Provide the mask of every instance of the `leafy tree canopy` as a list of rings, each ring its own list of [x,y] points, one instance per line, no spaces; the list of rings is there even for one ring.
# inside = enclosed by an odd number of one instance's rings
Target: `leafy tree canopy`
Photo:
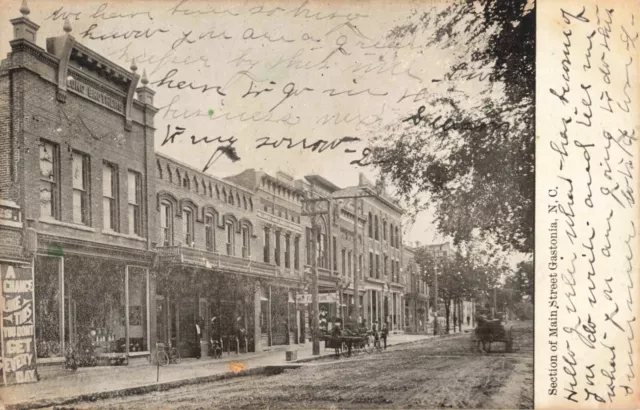
[[[455,244],[469,240],[476,232],[493,238],[503,249],[531,253],[534,247],[534,159],[535,13],[531,3],[524,0],[501,2],[482,0],[455,3],[438,13],[416,14],[412,21],[391,31],[390,38],[399,38],[407,33],[424,33],[437,46],[452,50],[458,61],[438,83],[447,82],[446,92],[442,92],[442,87],[425,88],[413,112],[406,113],[407,120],[387,127],[382,134],[373,137],[373,158],[382,178],[396,186],[413,219],[428,204],[434,206],[436,227],[441,233],[453,237]]]

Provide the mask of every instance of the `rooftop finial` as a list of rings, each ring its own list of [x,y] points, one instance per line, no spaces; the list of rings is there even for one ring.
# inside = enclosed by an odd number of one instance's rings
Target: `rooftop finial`
[[[133,58],[132,61],[131,66],[130,68],[132,72],[135,72],[137,69],[138,68],[135,62],[135,58]]]
[[[148,82],[146,71],[146,69],[143,69],[143,75],[142,73],[141,83],[145,86],[147,85],[149,81]]]
[[[20,11],[23,16],[26,17],[30,14],[30,10],[27,4],[26,0],[23,0],[19,11]]]
[[[63,26],[63,30],[67,33],[70,33],[72,30],[71,24],[70,23],[68,19],[69,18],[65,18]]]

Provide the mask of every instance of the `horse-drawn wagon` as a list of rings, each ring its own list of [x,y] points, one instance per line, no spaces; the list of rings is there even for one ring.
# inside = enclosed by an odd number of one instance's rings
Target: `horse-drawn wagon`
[[[513,341],[512,328],[511,326],[505,327],[500,319],[489,320],[480,315],[477,319],[477,325],[475,329],[474,334],[478,349],[480,348],[480,344],[482,344],[482,350],[486,352],[491,352],[491,343],[504,343],[506,352],[513,352]]]

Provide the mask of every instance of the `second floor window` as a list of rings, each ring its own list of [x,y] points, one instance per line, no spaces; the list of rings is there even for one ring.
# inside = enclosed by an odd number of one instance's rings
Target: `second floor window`
[[[380,256],[376,254],[375,257],[375,277],[379,279],[380,277]]]
[[[276,230],[275,235],[274,260],[277,266],[280,266],[280,258],[281,246],[281,242],[280,238],[281,234],[278,230],[277,232]]]
[[[289,268],[290,266],[290,235],[286,235],[285,238],[285,245],[284,262],[285,268]]]
[[[379,225],[378,216],[376,215],[374,219],[375,239],[375,240],[379,240]]]
[[[142,226],[141,209],[141,199],[140,174],[133,171],[128,171],[128,206],[129,234],[133,234],[141,237]]]
[[[86,155],[76,151],[72,152],[73,207],[73,222],[76,223],[86,225],[90,225],[90,207],[89,203],[90,199],[89,190],[89,169],[89,157]]]
[[[264,228],[264,236],[263,241],[264,245],[263,252],[263,260],[266,264],[270,262],[270,229],[268,228]]]
[[[162,202],[160,208],[160,218],[161,236],[161,240],[162,246],[169,246],[173,245],[172,229],[173,225],[172,210],[171,205],[165,202]]]
[[[299,269],[300,265],[299,264],[299,260],[300,242],[300,238],[301,237],[297,236],[294,239],[294,269]]]
[[[183,228],[184,242],[186,246],[191,247],[194,245],[193,224],[193,214],[191,209],[183,209]]]
[[[59,185],[59,154],[58,145],[42,140],[40,142],[39,162],[40,174],[40,216],[44,218],[52,218],[59,219]]]
[[[118,177],[117,168],[115,165],[105,162],[103,165],[103,229],[118,232],[119,223],[118,216]]]
[[[350,251],[348,252],[347,269],[347,273],[350,278],[352,275],[352,251]]]
[[[229,255],[233,255],[234,248],[233,243],[234,243],[233,224],[231,223],[227,223],[226,226],[226,233],[227,241],[226,245],[227,249],[227,254]]]
[[[373,254],[371,251],[369,254],[370,258],[369,263],[369,271],[370,277],[374,277],[374,259]]]
[[[388,256],[386,255],[384,255],[383,259],[384,263],[383,268],[383,274],[385,277],[388,273],[387,266],[388,268]]]
[[[214,216],[211,214],[205,214],[205,235],[206,249],[210,251],[215,251],[215,239],[214,220]]]
[[[341,251],[341,257],[342,271],[342,275],[346,275],[346,250],[343,248]]]
[[[243,226],[242,229],[242,257],[245,258],[249,258],[250,256],[250,238],[249,229],[247,226]]]
[[[357,273],[362,279],[363,275],[363,255],[359,255],[358,258],[358,271]]]

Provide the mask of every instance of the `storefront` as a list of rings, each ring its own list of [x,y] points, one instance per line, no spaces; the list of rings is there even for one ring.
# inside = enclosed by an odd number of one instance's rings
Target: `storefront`
[[[303,321],[300,316],[303,315],[296,302],[296,291],[284,286],[279,286],[271,284],[264,284],[261,288],[260,328],[263,346],[282,345],[299,343],[304,337],[304,330],[302,330],[300,325]]]
[[[35,313],[35,332],[38,358],[43,363],[63,360],[67,348],[72,348],[100,359],[107,360],[123,356],[132,357],[149,355],[150,347],[149,271],[147,267],[101,257],[37,255],[35,259],[34,278]]]
[[[213,341],[221,343],[224,351],[255,351],[254,313],[255,309],[254,295],[256,280],[246,276],[221,272],[210,269],[173,265],[158,269],[158,285],[156,297],[157,321],[157,338],[159,342],[166,343],[170,342],[179,348],[182,357],[208,356]]]

